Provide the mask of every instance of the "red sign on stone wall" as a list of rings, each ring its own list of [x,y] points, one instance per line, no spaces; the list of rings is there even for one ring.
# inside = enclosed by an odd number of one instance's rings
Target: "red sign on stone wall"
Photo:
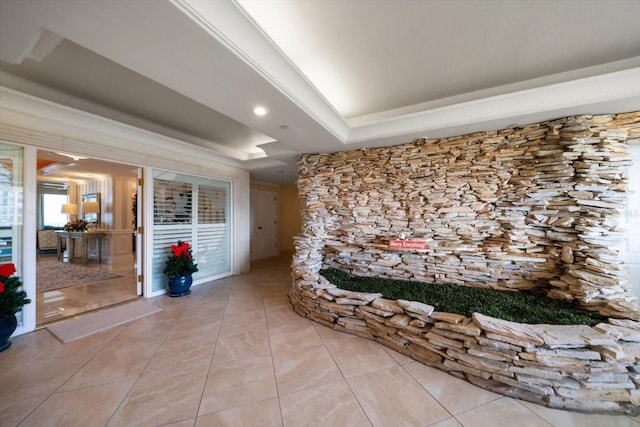
[[[421,250],[429,248],[426,241],[422,240],[389,240],[389,249],[407,249]]]

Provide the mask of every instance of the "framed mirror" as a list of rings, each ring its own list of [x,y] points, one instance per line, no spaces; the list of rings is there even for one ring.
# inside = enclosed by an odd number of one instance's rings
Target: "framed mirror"
[[[91,227],[95,228],[99,226],[100,222],[101,201],[101,197],[100,193],[90,193],[82,195],[82,212],[83,218]]]

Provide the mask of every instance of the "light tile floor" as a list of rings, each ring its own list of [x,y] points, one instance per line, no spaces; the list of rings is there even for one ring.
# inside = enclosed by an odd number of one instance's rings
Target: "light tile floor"
[[[440,371],[418,363],[374,342],[337,332],[302,318],[292,312],[286,294],[290,286],[289,257],[252,264],[251,273],[194,287],[191,295],[180,298],[158,297],[153,300],[163,311],[78,341],[62,344],[44,330],[14,338],[12,348],[0,354],[0,426],[240,426],[493,426],[640,426],[640,418],[625,416],[588,415],[550,409],[500,396],[476,387]]]
[[[132,263],[130,268],[112,271],[120,276],[115,278],[47,291],[41,291],[37,288],[36,299],[36,325],[41,326],[86,312],[117,304],[137,298],[136,272]],[[38,255],[38,260],[55,258],[56,254]],[[108,268],[105,264],[98,268]]]

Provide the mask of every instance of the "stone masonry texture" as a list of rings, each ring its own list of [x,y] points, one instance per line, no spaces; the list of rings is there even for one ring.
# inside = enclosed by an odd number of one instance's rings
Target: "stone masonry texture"
[[[292,266],[293,284],[289,297],[297,313],[331,327],[373,339],[411,357],[496,392],[553,407],[591,412],[638,413],[640,408],[640,318],[620,254],[622,240],[618,223],[626,202],[628,187],[626,168],[632,163],[626,145],[640,143],[640,111],[616,115],[574,116],[541,123],[436,140],[421,139],[399,146],[300,156],[298,186],[302,205],[303,229],[296,239]],[[512,291],[542,289],[549,298],[565,299],[610,319],[597,327],[517,324],[475,313],[472,318],[429,310],[428,304],[387,300],[380,295],[341,291],[318,274],[321,268],[335,267],[354,275],[462,285]],[[390,239],[425,240],[427,249],[389,249]]]

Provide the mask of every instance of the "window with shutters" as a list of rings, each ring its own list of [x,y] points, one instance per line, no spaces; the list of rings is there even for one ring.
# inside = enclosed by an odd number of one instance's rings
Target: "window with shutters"
[[[166,285],[166,278],[162,272],[172,244],[176,244],[179,240],[188,242],[192,245],[194,257],[199,269],[193,276],[195,282],[205,279],[214,279],[231,274],[231,182],[157,170],[153,174],[154,215],[153,248],[153,291],[163,290]]]

